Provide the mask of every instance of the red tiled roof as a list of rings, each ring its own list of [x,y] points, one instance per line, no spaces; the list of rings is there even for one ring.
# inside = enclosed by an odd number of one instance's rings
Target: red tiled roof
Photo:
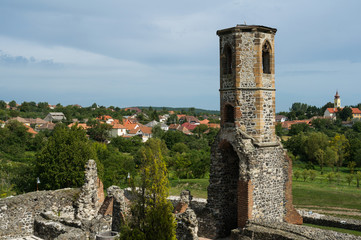
[[[140,129],[138,128],[134,129],[130,129],[129,131],[129,134],[137,134]]]
[[[357,108],[352,108],[352,113],[355,114],[361,114],[361,110]]]
[[[152,132],[152,128],[150,127],[144,126],[140,126],[140,130],[144,133],[147,134],[151,134]]]
[[[205,119],[198,122],[201,124],[205,124],[206,126],[209,122],[209,120],[208,119]]]
[[[210,128],[215,128],[219,129],[220,128],[220,124],[214,123],[209,123],[208,126]]]
[[[177,118],[180,119],[184,117],[186,117],[186,115],[184,114],[181,114],[177,115]]]
[[[39,133],[37,132],[32,128],[26,125],[23,125],[29,129],[26,131],[30,133],[34,136]]]
[[[84,123],[72,123],[67,126],[70,128],[75,125],[79,126],[77,127],[79,128],[83,128],[85,130],[91,127],[88,126]]]
[[[113,119],[111,116],[107,115],[102,115],[104,116],[100,116],[95,119],[102,120],[106,120]]]
[[[128,130],[130,130],[135,129],[139,127],[139,124],[135,124],[127,123],[129,124],[125,124],[124,127]]]
[[[191,131],[192,131],[199,125],[192,124],[188,122],[184,123],[181,125]]]
[[[286,121],[282,123],[282,128],[285,128],[290,129],[292,125],[297,124],[299,124],[304,123],[310,125],[311,121],[312,120],[308,119],[306,120],[298,120],[290,121]]]
[[[361,110],[357,108],[350,108],[352,109],[352,113],[355,114],[361,114]],[[338,112],[338,108],[327,108],[327,110],[331,113],[336,113]],[[343,108],[340,108],[340,110],[343,110]]]
[[[126,129],[126,127],[121,124],[114,124],[112,128],[115,129]]]

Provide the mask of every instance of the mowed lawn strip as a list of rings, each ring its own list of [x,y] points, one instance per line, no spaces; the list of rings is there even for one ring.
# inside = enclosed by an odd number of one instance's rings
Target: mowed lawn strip
[[[355,185],[351,186],[339,185],[335,183],[330,184],[325,182],[313,181],[314,182],[306,181],[306,182],[298,180],[299,181],[293,180],[293,202],[296,207],[308,206],[330,207],[338,207],[361,210],[361,189],[356,187]],[[182,190],[187,189],[191,191],[191,193],[194,197],[207,198],[207,188],[209,184],[209,179],[205,178],[206,179],[190,179],[170,180],[170,195],[179,195]]]
[[[293,181],[293,202],[297,207],[301,207],[307,205],[325,207],[339,207],[351,209],[356,209],[361,210],[361,189],[357,188],[354,186],[340,186],[336,184],[323,183],[317,182],[309,182]]]

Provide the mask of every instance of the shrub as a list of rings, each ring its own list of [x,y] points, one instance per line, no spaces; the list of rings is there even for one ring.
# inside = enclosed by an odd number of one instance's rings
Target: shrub
[[[302,171],[302,177],[304,181],[306,181],[310,174],[309,175],[309,170],[305,169]]]
[[[335,176],[336,175],[332,172],[331,172],[327,174],[326,177],[329,183],[330,183],[334,180]]]
[[[352,174],[347,174],[345,178],[349,186],[350,186],[351,182],[353,181],[354,175]]]
[[[295,171],[294,173],[294,177],[296,178],[297,181],[299,179],[301,175],[300,171]]]
[[[311,181],[314,181],[317,175],[317,171],[313,170],[309,170],[309,176]]]

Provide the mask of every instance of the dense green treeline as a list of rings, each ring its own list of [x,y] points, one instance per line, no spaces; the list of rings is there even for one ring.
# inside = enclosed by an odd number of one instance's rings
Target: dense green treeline
[[[288,149],[288,152],[295,164],[299,164],[309,169],[313,169],[316,165],[320,167],[321,174],[323,172],[323,168],[327,166],[331,168],[333,171],[338,172],[341,167],[348,167],[352,173],[354,169],[361,167],[361,121],[355,121],[352,126],[343,126],[340,120],[322,119],[314,119],[310,125],[304,123],[292,125],[289,131],[284,130],[280,127],[280,123],[276,128],[276,133],[282,137],[284,146]]]
[[[7,104],[2,100],[0,100],[0,120],[4,121],[17,116],[25,118],[39,118],[43,119],[50,112],[63,112],[67,119],[64,123],[71,123],[74,118],[81,122],[87,120],[96,118],[100,116],[107,115],[120,120],[125,116],[129,116],[137,112],[133,110],[127,110],[117,107],[111,106],[107,107],[98,105],[95,103],[88,107],[81,107],[78,105],[72,105],[64,106],[60,104],[55,105],[53,109],[50,109],[48,102],[39,102],[37,103],[33,101],[28,102],[24,102],[19,105],[14,101],[9,102],[10,109],[6,108]],[[168,124],[173,123],[177,123],[176,114],[183,114],[200,117],[201,120],[203,115],[219,115],[219,111],[214,111],[192,108],[180,108],[158,107],[153,107],[138,107],[141,111],[137,117],[139,122],[143,124],[153,120],[159,121],[159,115],[169,114],[169,111],[174,111],[174,113],[169,120]]]
[[[0,195],[4,197],[13,194],[18,194],[35,190],[37,176],[40,180],[39,189],[55,189],[69,187],[80,187],[83,183],[83,174],[85,162],[90,159],[95,159],[98,164],[99,175],[103,181],[105,187],[112,185],[128,186],[128,174],[133,178],[137,178],[137,171],[140,166],[142,157],[140,151],[144,145],[140,137],[125,138],[121,137],[111,138],[109,144],[89,138],[85,130],[76,126],[69,128],[64,124],[58,123],[52,132],[40,132],[34,137],[29,133],[24,125],[16,121],[10,121],[4,128],[0,128]],[[175,178],[200,178],[208,175],[210,160],[210,147],[213,142],[218,130],[201,126],[195,130],[196,134],[188,136],[178,131],[164,131],[159,128],[154,128],[154,137],[164,142],[163,157],[169,171],[168,177]]]

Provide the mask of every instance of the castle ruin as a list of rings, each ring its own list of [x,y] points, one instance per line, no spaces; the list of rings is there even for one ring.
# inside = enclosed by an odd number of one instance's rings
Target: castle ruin
[[[208,207],[212,210],[216,223],[216,236],[221,237],[229,235],[231,230],[240,227],[244,227],[249,220],[268,222],[284,222],[302,224],[302,219],[292,206],[292,165],[275,133],[275,81],[274,58],[274,38],[277,30],[269,27],[253,25],[238,25],[234,27],[217,31],[220,41],[220,88],[221,128],[212,149],[210,175],[210,184],[208,190]]]

